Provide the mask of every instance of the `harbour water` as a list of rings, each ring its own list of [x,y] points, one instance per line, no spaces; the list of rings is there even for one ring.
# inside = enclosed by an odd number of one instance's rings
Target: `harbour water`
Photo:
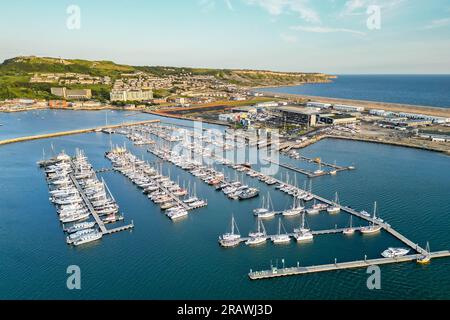
[[[0,154],[0,299],[69,299],[121,298],[180,299],[353,299],[450,298],[450,259],[434,260],[427,267],[410,263],[382,266],[382,290],[371,291],[366,288],[367,275],[364,269],[342,271],[253,282],[246,277],[249,270],[268,269],[271,260],[281,268],[283,258],[287,266],[333,263],[336,257],[339,261],[379,257],[381,252],[389,246],[403,246],[386,232],[373,236],[363,236],[358,233],[352,236],[334,235],[316,237],[312,243],[275,246],[269,243],[257,248],[243,246],[225,250],[217,244],[218,236],[228,231],[232,212],[243,236],[256,227],[252,210],[260,205],[261,197],[242,202],[230,200],[187,172],[168,163],[163,164],[163,171],[181,184],[196,183],[197,194],[208,201],[208,206],[192,213],[185,219],[174,224],[125,177],[115,172],[100,173],[107,183],[127,221],[133,220],[136,229],[106,237],[98,242],[81,247],[70,247],[66,243],[53,206],[48,200],[48,189],[42,172],[36,165],[44,149],[50,154],[50,145],[74,155],[76,148],[82,148],[95,168],[111,167],[104,155],[111,144],[125,145],[135,154],[153,163],[160,161],[142,147],[133,146],[124,136],[92,133],[1,146]],[[401,233],[422,245],[429,240],[432,251],[450,250],[450,196],[450,157],[437,153],[370,143],[334,140],[324,140],[299,152],[307,157],[320,157],[327,162],[355,166],[356,170],[313,179],[313,192],[330,199],[338,190],[341,203],[357,209],[370,211],[374,201],[378,201],[380,215]],[[347,226],[349,221],[347,213],[333,216],[323,213],[307,219],[309,226],[316,230]],[[275,209],[282,210],[292,205],[292,198],[258,181],[243,175],[248,185],[259,187],[263,196],[270,190]],[[81,269],[82,290],[69,291],[66,286],[68,265],[78,265]],[[310,170],[317,166],[282,156],[282,160]],[[299,225],[300,218],[282,219],[288,232]],[[265,223],[269,234],[277,233],[277,218]],[[70,126],[86,127],[85,121],[76,122],[73,114]],[[234,177],[233,169],[217,166],[228,175]],[[65,114],[56,119],[61,126],[68,121]],[[306,177],[299,174],[296,181],[302,187]],[[276,178],[285,177],[287,170],[279,169]],[[104,115],[99,115],[97,121],[103,124]],[[17,128],[24,132],[33,128]],[[354,219],[356,226],[364,222]],[[289,172],[291,181],[295,174]]]
[[[92,111],[79,111],[75,112],[68,110],[47,110],[36,110],[28,112],[8,113],[0,113],[0,140],[42,134],[88,128],[105,125],[106,123],[110,125],[154,119],[154,115],[131,111],[125,112],[112,110]]]
[[[263,91],[290,94],[294,94],[333,98],[374,101],[437,107],[450,108],[450,75],[340,75],[330,83],[316,84],[308,84],[300,86],[269,88],[259,89],[259,91]]]

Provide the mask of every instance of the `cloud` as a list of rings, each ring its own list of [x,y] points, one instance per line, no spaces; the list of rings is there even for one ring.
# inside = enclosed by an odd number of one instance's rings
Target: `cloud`
[[[306,32],[321,33],[349,33],[357,35],[364,36],[367,34],[365,33],[357,30],[341,28],[319,27],[321,26],[294,26],[290,28],[293,30]]]
[[[288,43],[296,43],[298,42],[298,38],[296,36],[283,33],[280,36],[282,40]]]
[[[232,6],[231,0],[224,0],[226,5],[229,10],[233,11],[234,9],[233,4]]]
[[[286,13],[294,13],[299,15],[301,19],[311,23],[320,23],[321,21],[319,13],[308,5],[309,0],[243,0],[247,3],[251,5],[257,5],[261,7],[266,10],[269,14],[277,16]]]
[[[371,5],[376,5],[380,7],[385,10],[393,10],[402,5],[407,0],[374,0],[376,1],[370,0],[349,0],[345,2],[344,7],[340,14],[341,17],[345,16],[354,15],[361,15],[366,14],[367,8]]]
[[[349,15],[358,15],[364,13],[361,9],[365,8],[367,4],[366,5],[366,0],[350,0],[346,2],[344,6],[344,10],[340,14],[344,16]]]
[[[204,12],[208,12],[212,10],[216,7],[216,4],[217,0],[198,0],[198,4]],[[223,1],[227,8],[231,11],[233,11],[234,10],[231,0],[220,0]]]
[[[423,28],[426,29],[433,29],[438,28],[445,27],[450,25],[450,18],[444,18],[442,19],[437,19],[432,21],[427,25]]]
[[[208,12],[215,8],[215,0],[199,0],[198,3],[202,10],[202,11],[207,12]]]

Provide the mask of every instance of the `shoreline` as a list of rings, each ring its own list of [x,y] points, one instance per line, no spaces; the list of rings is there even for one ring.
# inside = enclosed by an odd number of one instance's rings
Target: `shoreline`
[[[421,146],[403,143],[402,142],[386,141],[381,141],[373,139],[366,138],[360,137],[352,137],[333,135],[322,135],[316,137],[312,140],[310,140],[305,143],[295,145],[290,149],[302,149],[315,144],[325,139],[334,139],[352,141],[357,141],[361,142],[378,144],[389,145],[398,147],[402,147],[420,150],[439,153],[450,157],[450,151],[448,151],[426,147],[427,146]]]
[[[273,98],[277,97],[301,100],[311,100],[326,103],[349,104],[357,105],[365,107],[369,109],[383,109],[387,111],[405,112],[414,113],[421,113],[433,116],[446,117],[450,117],[450,108],[416,105],[398,103],[361,100],[316,96],[297,94],[281,93],[270,91],[259,92],[266,97],[271,97]],[[274,89],[278,87],[270,87]],[[287,87],[286,85],[281,87]]]
[[[332,135],[321,135],[312,140],[308,141],[308,143],[302,143],[292,146],[293,150],[297,148],[301,149],[327,138],[332,139],[359,141],[369,143],[383,144],[401,147],[412,148],[426,151],[435,152],[450,156],[450,151],[446,151],[432,148],[399,142],[389,141],[381,141],[367,138],[357,137],[351,137]],[[39,139],[43,139],[60,136],[77,134],[89,132],[92,132],[99,128],[109,128],[118,127],[122,125],[112,125],[110,126],[75,130],[64,132],[59,132],[39,135],[24,137],[20,137],[4,140],[0,140],[0,145]],[[227,127],[231,127],[231,124],[213,120],[200,118],[195,119],[175,114],[168,114],[161,112],[149,111],[136,109],[128,110],[113,108],[111,110],[126,111],[135,111],[141,113],[145,113],[164,118],[188,121],[200,121],[205,123]],[[51,108],[51,110],[85,111],[100,111],[89,108],[85,110],[86,109],[84,109]],[[162,121],[160,120],[146,120],[149,121]]]

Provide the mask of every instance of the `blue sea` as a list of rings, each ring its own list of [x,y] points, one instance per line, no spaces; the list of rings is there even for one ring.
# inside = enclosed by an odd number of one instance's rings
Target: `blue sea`
[[[450,108],[450,75],[340,75],[330,83],[310,84],[299,86],[270,88],[258,89],[258,91],[315,96],[344,99],[362,100],[416,105],[437,107]]]
[[[257,248],[242,247],[226,250],[217,245],[218,236],[229,230],[230,217],[233,212],[242,235],[256,228],[252,210],[260,205],[261,197],[242,202],[232,201],[191,175],[168,163],[162,163],[162,171],[184,185],[197,183],[197,194],[208,201],[209,205],[192,213],[183,221],[174,224],[126,178],[117,172],[101,173],[119,204],[127,222],[134,221],[135,230],[107,236],[93,244],[76,248],[67,245],[53,205],[48,200],[49,195],[43,172],[35,163],[42,158],[42,150],[51,155],[51,147],[73,154],[76,148],[82,148],[95,168],[111,167],[104,155],[111,143],[127,146],[133,153],[153,163],[160,161],[143,148],[134,146],[124,136],[90,133],[0,146],[0,299],[293,299],[450,299],[450,259],[436,260],[424,267],[411,262],[381,267],[381,290],[368,290],[366,284],[368,276],[365,269],[358,269],[253,282],[246,276],[249,271],[269,268],[271,262],[280,266],[283,258],[287,266],[325,264],[359,259],[380,257],[380,252],[390,246],[403,246],[395,238],[385,233],[369,237],[356,234],[351,237],[328,235],[316,237],[312,243],[275,246],[269,243]],[[422,245],[430,241],[432,251],[450,250],[450,157],[437,153],[378,144],[335,140],[324,140],[301,151],[304,156],[321,157],[325,161],[345,165],[354,165],[356,170],[313,179],[313,192],[330,199],[339,191],[341,203],[357,209],[370,211],[374,201],[378,201],[380,216],[405,236]],[[74,128],[104,123],[104,112],[83,115],[76,112],[57,111],[35,122],[26,120],[26,126],[16,124],[16,132],[27,133],[46,130],[56,123]],[[335,216],[323,214],[307,217],[308,225],[314,230],[348,226],[349,216],[343,213]],[[243,175],[244,182],[261,189],[261,196],[270,192],[276,210],[283,210],[292,205],[292,198],[258,181]],[[78,265],[81,269],[81,290],[69,291],[66,286],[68,265]],[[311,170],[317,165],[282,157],[282,161]],[[299,225],[299,218],[282,220],[288,232]],[[264,224],[270,234],[277,233],[277,218]],[[218,165],[218,169],[233,177],[235,171]],[[308,183],[303,175],[295,176],[299,186]],[[20,121],[37,116],[32,113],[23,113]],[[285,177],[288,170],[278,169],[277,178]],[[189,121],[164,120],[172,123],[192,125]],[[125,118],[126,113],[117,113],[116,119]],[[364,221],[354,220],[355,225],[362,225]],[[295,175],[288,172],[292,182]]]

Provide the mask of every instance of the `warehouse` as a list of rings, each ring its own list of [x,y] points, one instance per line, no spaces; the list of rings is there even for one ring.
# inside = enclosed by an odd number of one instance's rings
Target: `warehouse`
[[[338,125],[351,124],[357,122],[357,117],[352,115],[346,114],[335,114],[331,113],[329,114],[320,114],[318,117],[318,121],[325,124],[334,125]]]
[[[299,124],[313,127],[316,126],[317,122],[318,111],[316,109],[304,108],[293,106],[287,106],[285,107],[279,107],[277,110],[282,114],[280,115],[286,123]]]

